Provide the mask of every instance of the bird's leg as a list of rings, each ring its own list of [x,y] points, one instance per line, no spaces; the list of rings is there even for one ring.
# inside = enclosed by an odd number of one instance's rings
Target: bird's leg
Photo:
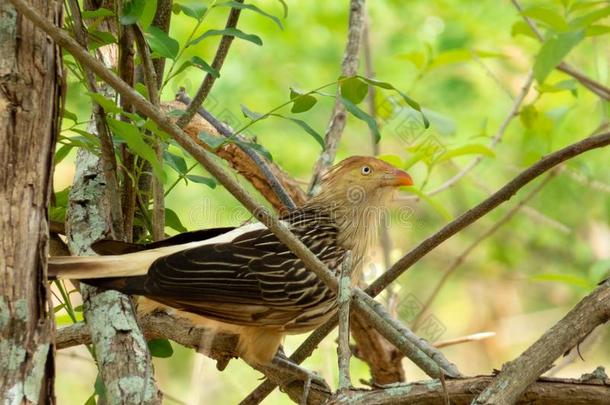
[[[316,385],[321,389],[330,392],[330,388],[322,378],[315,373],[304,368],[293,362],[284,355],[282,351],[278,351],[278,352],[268,367],[273,368],[281,372],[285,373],[287,372],[293,376],[287,383],[297,380],[303,381],[303,393],[301,399],[301,404],[307,404],[308,398],[312,383]]]

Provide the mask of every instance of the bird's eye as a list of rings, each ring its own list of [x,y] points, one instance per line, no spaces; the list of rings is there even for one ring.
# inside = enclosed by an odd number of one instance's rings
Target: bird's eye
[[[363,166],[361,170],[361,173],[364,175],[369,175],[372,171],[372,169],[368,166]]]

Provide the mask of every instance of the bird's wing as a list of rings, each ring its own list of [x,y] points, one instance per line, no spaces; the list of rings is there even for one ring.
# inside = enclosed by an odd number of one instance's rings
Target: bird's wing
[[[321,306],[331,308],[334,304],[334,296],[313,272],[306,269],[302,262],[266,228],[245,233],[229,243],[221,243],[202,246],[180,251],[158,259],[151,265],[147,275],[126,280],[128,293],[140,294],[176,308],[213,318],[221,321],[246,325],[285,325],[311,308]],[[338,265],[346,252],[337,246],[332,229],[318,229],[300,237],[318,257],[330,266]]]
[[[219,228],[213,228],[184,232],[159,241],[152,242],[144,244],[140,244],[111,240],[104,240],[98,241],[92,244],[92,248],[98,255],[118,255],[171,246],[206,240],[229,232],[237,228],[234,227],[221,227]]]

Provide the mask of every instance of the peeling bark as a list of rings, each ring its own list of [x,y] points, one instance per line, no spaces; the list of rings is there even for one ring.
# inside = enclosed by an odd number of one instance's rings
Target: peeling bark
[[[84,303],[84,313],[90,331],[98,365],[106,390],[108,404],[160,404],[160,394],[155,386],[152,365],[146,342],[138,326],[129,297],[116,291],[99,291],[95,288],[82,283],[80,287]],[[84,255],[94,254],[90,247],[93,242],[103,238],[110,233],[109,199],[114,197],[107,194],[106,184],[101,170],[99,158],[81,149],[77,155],[75,179],[70,193],[66,227],[69,247],[73,254]]]

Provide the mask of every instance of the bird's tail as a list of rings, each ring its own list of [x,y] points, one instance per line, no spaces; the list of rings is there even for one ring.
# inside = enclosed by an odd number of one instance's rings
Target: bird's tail
[[[55,256],[49,258],[48,271],[49,278],[89,279],[115,277],[127,277],[141,275],[145,274],[151,261],[147,259],[146,266],[141,256],[145,252],[141,252],[139,257],[132,257],[137,254],[105,256]]]

